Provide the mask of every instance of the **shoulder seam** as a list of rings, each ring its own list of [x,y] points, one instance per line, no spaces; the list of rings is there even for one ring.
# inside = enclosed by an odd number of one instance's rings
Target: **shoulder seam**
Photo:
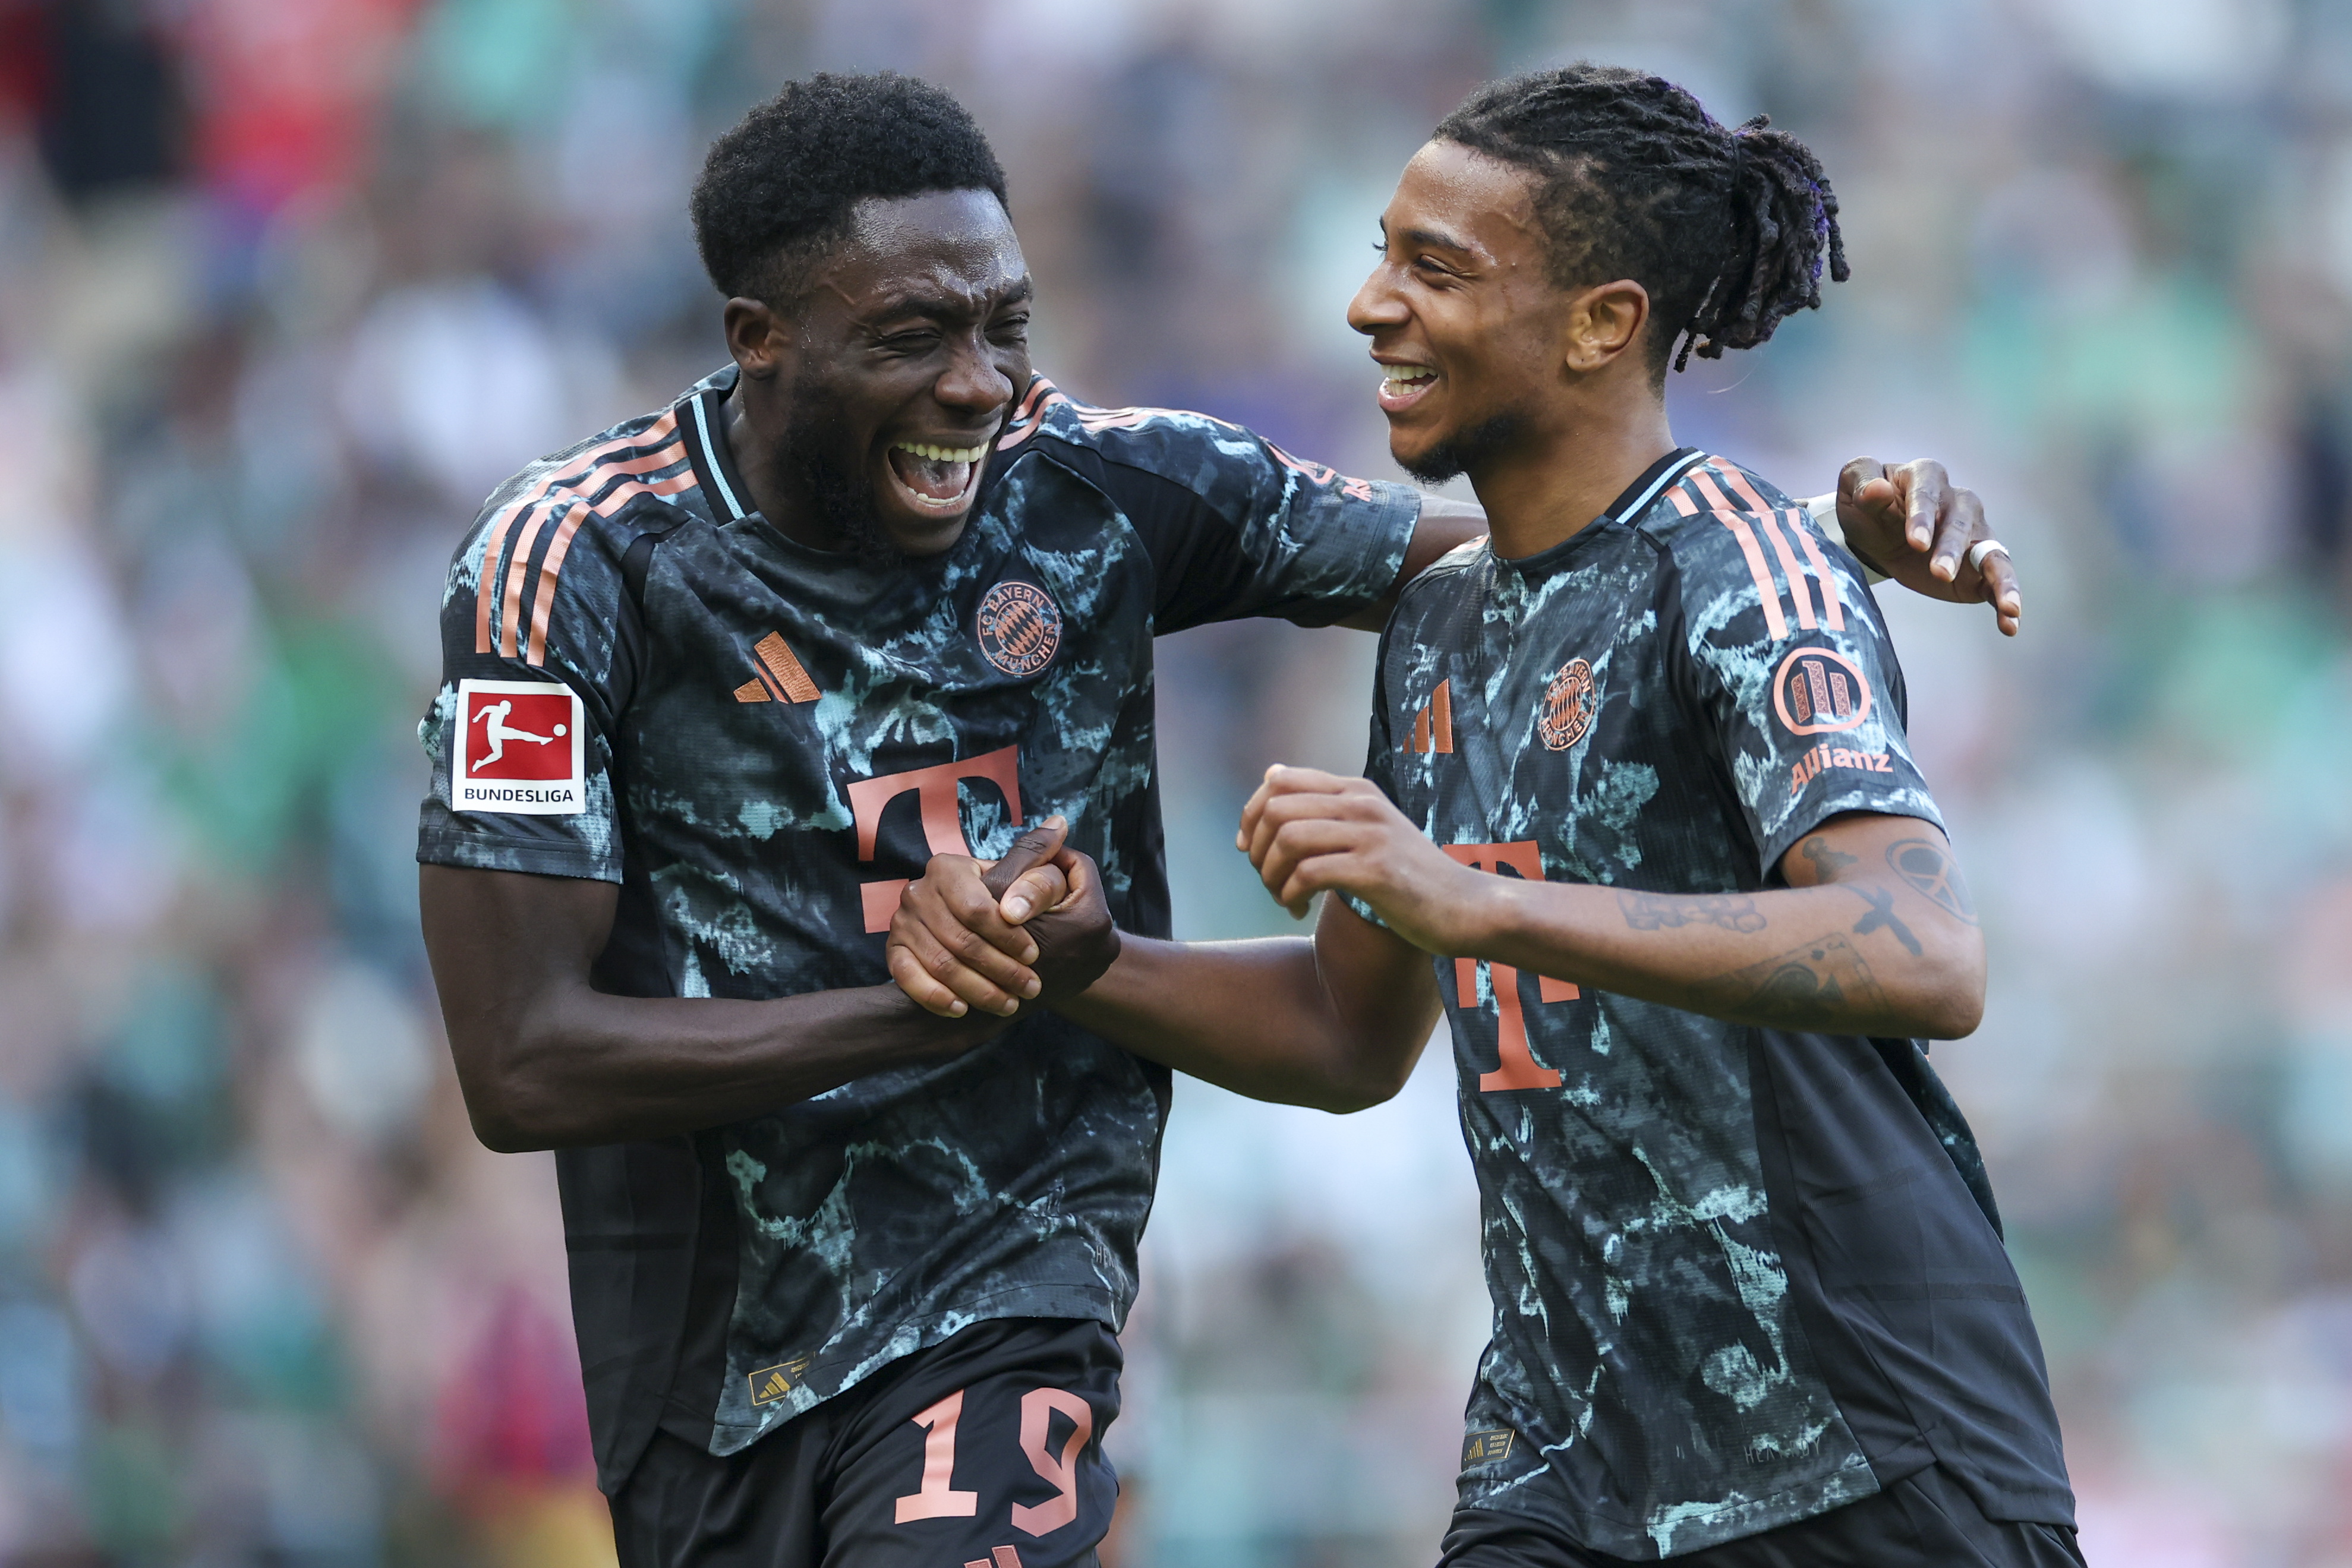
[[[1644,510],[1654,510],[1660,502],[1670,504],[1684,520],[1706,516],[1722,527],[1748,570],[1771,641],[1780,642],[1792,635],[1782,588],[1773,570],[1776,559],[1800,630],[1844,632],[1846,620],[1839,581],[1814,534],[1812,520],[1801,505],[1777,508],[1767,502],[1745,473],[1718,456],[1702,454]],[[1675,545],[1651,523],[1635,523],[1635,531],[1671,551]],[[1820,613],[1815,612],[1815,590],[1820,599]]]
[[[529,665],[542,665],[561,571],[581,527],[593,516],[609,518],[639,495],[662,500],[697,484],[675,406],[640,433],[590,444],[498,510],[483,538],[476,587],[476,653],[524,657]],[[547,538],[535,577],[530,560],[544,531]],[[527,602],[530,628],[527,639],[521,631]]]

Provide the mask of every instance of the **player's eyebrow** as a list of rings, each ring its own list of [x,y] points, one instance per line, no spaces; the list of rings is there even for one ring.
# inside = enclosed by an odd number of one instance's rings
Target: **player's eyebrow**
[[[1034,279],[1026,274],[995,296],[908,292],[896,295],[881,302],[869,318],[877,321],[910,315],[949,324],[1028,302],[1034,295]]]
[[[1476,249],[1474,246],[1445,232],[1423,227],[1412,227],[1403,231],[1403,238],[1409,242],[1424,247],[1449,250],[1464,254],[1474,254]]]

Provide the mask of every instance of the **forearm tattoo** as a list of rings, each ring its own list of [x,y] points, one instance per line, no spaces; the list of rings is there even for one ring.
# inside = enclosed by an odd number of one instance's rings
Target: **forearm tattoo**
[[[1856,1009],[1882,1008],[1885,1000],[1861,954],[1842,936],[1831,935],[1758,965],[1732,972],[1725,978],[1737,982],[1745,992],[1748,1013],[1793,1028],[1836,1027]]]
[[[1630,929],[1645,931],[1708,924],[1742,934],[1763,930],[1769,922],[1751,896],[1718,894],[1669,896],[1622,890],[1616,894],[1622,916]]]
[[[1865,935],[1883,926],[1888,929],[1914,956],[1923,953],[1922,946],[1906,925],[1894,912],[1892,893],[1879,885],[1840,884],[1865,900],[1873,909],[1852,927],[1854,935]]]
[[[1973,925],[1979,921],[1956,861],[1944,846],[1922,837],[1897,841],[1885,849],[1887,864],[1910,886],[1958,918]]]

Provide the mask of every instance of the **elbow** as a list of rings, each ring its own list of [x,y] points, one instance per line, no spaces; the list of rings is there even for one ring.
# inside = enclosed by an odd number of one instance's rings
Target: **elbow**
[[[537,1152],[556,1146],[557,1141],[522,1119],[499,1107],[478,1106],[469,1098],[467,1104],[469,1122],[478,1142],[492,1153],[515,1154]]]
[[[1398,1061],[1352,1063],[1349,1071],[1319,1086],[1318,1092],[1303,1102],[1311,1107],[1334,1114],[1349,1114],[1367,1110],[1393,1099],[1409,1081],[1417,1051]]]
[[[1343,1087],[1335,1085],[1307,1097],[1304,1102],[1308,1107],[1337,1115],[1350,1114],[1371,1108],[1394,1097],[1401,1086],[1388,1086],[1350,1084]]]
[[[505,1154],[530,1153],[556,1147],[567,1142],[554,1114],[562,1100],[514,1060],[523,1051],[469,1050],[460,1047],[454,1051],[459,1085],[472,1129],[478,1142],[492,1152]]]
[[[1922,965],[1905,1015],[1903,1032],[1915,1037],[1941,1040],[1960,1040],[1973,1033],[1982,1021],[1988,975],[1981,935],[1972,928],[1942,943],[1926,956],[1929,961]]]
[[[1906,1034],[1912,1037],[1937,1040],[1957,1040],[1973,1034],[1982,1019],[1983,996],[1980,988],[1973,993],[1956,991],[1935,998],[1920,1009]]]
[[[467,1083],[464,1092],[469,1123],[478,1142],[492,1152],[503,1154],[530,1153],[553,1147],[560,1140],[531,1113],[526,1098],[509,1092]]]

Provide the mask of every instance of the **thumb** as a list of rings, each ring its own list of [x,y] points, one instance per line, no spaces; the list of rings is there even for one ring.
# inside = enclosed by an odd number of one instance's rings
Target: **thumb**
[[[1885,476],[1885,465],[1878,460],[1869,457],[1857,457],[1845,464],[1839,476],[1838,492],[1841,498],[1850,503],[1859,505],[1862,489],[1872,481]]]
[[[1067,822],[1056,814],[1019,836],[1008,854],[994,863],[983,875],[983,884],[992,895],[1002,900],[1022,875],[1055,856],[1067,834]]]

